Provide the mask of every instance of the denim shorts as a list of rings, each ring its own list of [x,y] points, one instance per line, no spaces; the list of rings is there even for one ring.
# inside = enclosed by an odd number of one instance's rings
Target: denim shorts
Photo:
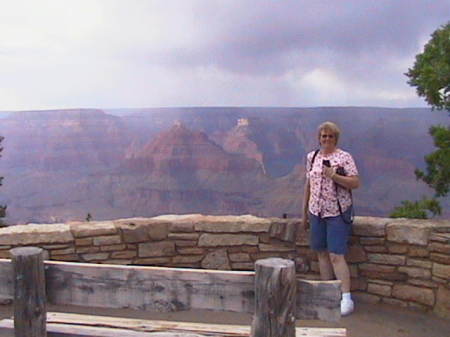
[[[326,217],[322,218],[311,213],[309,213],[309,218],[311,230],[310,231],[310,245],[313,250],[318,251],[323,251],[325,250],[332,253],[340,255],[345,255],[348,250],[348,241],[351,234],[351,223],[347,224],[342,218],[350,219],[351,207],[341,215],[330,217]]]

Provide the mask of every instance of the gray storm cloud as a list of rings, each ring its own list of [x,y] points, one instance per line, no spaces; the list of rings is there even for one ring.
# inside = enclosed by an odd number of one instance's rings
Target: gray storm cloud
[[[450,3],[445,1],[428,2],[422,1],[256,1],[226,1],[196,2],[194,8],[194,18],[198,31],[198,42],[190,48],[175,50],[164,56],[166,61],[175,64],[189,66],[211,64],[236,72],[260,74],[265,72],[274,73],[282,72],[300,63],[310,67],[311,63],[324,62],[319,53],[324,52],[331,58],[338,58],[333,63],[348,67],[348,63],[367,61],[366,55],[384,56],[388,59],[408,57],[417,50],[419,42],[426,37],[441,24],[445,23],[450,12]],[[315,55],[315,61],[308,60],[305,56]],[[349,57],[353,62],[347,62]]]
[[[0,0],[0,110],[17,109],[79,107],[118,107],[204,105],[270,105],[274,106],[339,105],[419,106],[424,104],[407,84],[404,74],[433,31],[449,19],[450,1],[388,0],[317,1],[219,0],[146,1],[88,0],[71,1],[45,0],[38,3],[19,0],[14,2]]]

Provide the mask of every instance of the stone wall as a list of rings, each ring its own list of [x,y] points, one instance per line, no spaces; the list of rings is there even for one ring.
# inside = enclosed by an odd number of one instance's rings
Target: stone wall
[[[252,270],[255,261],[262,258],[277,256],[296,260],[298,274],[304,278],[318,278],[317,256],[308,248],[307,233],[301,231],[296,241],[296,229],[299,224],[299,219],[259,218],[252,216],[238,216],[168,215],[152,218],[137,218],[98,222],[79,222],[45,225],[33,224],[0,228],[0,258],[9,258],[9,248],[27,245],[39,246],[45,249],[52,260],[121,264],[149,265],[234,270]],[[434,312],[442,317],[450,318],[450,220],[437,221],[362,217],[357,217],[353,226],[350,249],[347,259],[350,264],[352,279],[352,290],[357,300],[386,303]]]

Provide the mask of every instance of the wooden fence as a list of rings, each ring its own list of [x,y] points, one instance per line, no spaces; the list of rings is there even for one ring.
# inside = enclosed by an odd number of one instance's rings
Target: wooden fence
[[[149,311],[209,310],[248,313],[255,313],[251,336],[293,336],[295,319],[319,319],[336,322],[339,318],[340,283],[336,281],[318,281],[296,280],[293,261],[274,258],[257,261],[256,272],[203,270],[139,266],[105,265],[47,261],[43,261],[41,248],[23,247],[11,250],[12,260],[0,260],[0,296],[14,298],[14,323],[16,336],[37,337],[46,336],[46,303],[104,308],[128,308]],[[280,324],[279,331],[265,333],[265,324],[272,319]],[[0,322],[0,331],[11,331],[11,322],[6,321]],[[344,336],[342,329],[334,329],[334,335],[329,330],[327,336]],[[51,336],[75,336],[75,334],[54,334]],[[255,301],[255,288],[257,297]]]

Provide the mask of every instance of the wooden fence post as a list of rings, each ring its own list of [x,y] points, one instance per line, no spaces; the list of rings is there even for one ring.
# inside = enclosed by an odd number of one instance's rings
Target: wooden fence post
[[[10,250],[14,273],[14,325],[15,337],[47,337],[46,326],[46,303],[45,280],[43,257],[43,249],[35,247],[18,247]]]
[[[251,329],[251,337],[295,337],[295,321],[296,287],[296,280],[295,265],[293,261],[279,258],[267,258],[269,259],[258,260],[255,264],[255,312]]]

